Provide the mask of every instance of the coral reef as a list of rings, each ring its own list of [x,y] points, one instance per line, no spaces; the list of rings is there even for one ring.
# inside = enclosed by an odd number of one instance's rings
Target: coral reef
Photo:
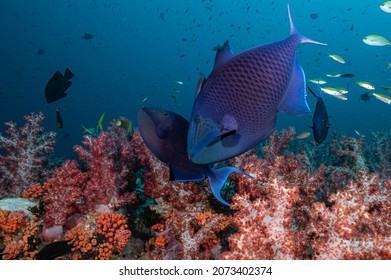
[[[268,140],[249,151],[226,162],[251,174],[253,179],[237,173],[232,174],[223,189],[222,194],[231,204],[230,208],[219,203],[210,192],[207,180],[195,182],[169,182],[169,168],[150,152],[136,129],[133,137],[129,137],[126,130],[112,122],[108,129],[96,135],[85,135],[81,144],[73,148],[80,161],[68,160],[55,170],[50,169],[45,162],[54,145],[54,134],[44,132],[41,126],[43,114],[26,115],[26,126],[18,130],[13,122],[7,123],[9,137],[0,136],[1,150],[0,188],[4,199],[0,200],[0,255],[4,259],[34,259],[42,248],[58,240],[69,247],[69,253],[55,257],[63,259],[313,259],[391,259],[391,184],[389,162],[391,155],[388,132],[373,133],[371,144],[366,143],[364,136],[356,137],[333,135],[331,142],[320,145],[296,140],[294,129],[273,133]],[[23,155],[30,158],[26,169]],[[31,149],[27,148],[27,139],[32,140]],[[21,165],[16,165],[15,159],[20,157]],[[18,141],[26,144],[19,146],[13,145]]]
[[[17,123],[12,121],[6,122],[7,129],[4,137],[0,132],[0,198],[7,197],[20,197],[25,190],[30,186],[31,182],[37,182],[50,176],[50,170],[45,167],[46,156],[52,152],[54,148],[56,132],[44,132],[42,125],[44,121],[44,115],[41,113],[34,113],[24,116],[25,124],[21,127],[17,129]]]

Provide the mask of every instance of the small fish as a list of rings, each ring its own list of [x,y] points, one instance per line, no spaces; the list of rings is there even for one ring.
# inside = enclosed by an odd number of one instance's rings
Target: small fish
[[[91,40],[93,38],[93,34],[88,33],[84,33],[84,34],[81,38],[85,40]]]
[[[39,48],[36,52],[37,55],[43,55],[45,52],[45,50],[40,48],[40,50]]]
[[[382,86],[382,90],[383,89],[387,91],[391,92],[391,86]]]
[[[334,60],[342,64],[345,64],[346,62],[342,57],[336,54],[329,54],[328,56]]]
[[[74,77],[75,77],[73,73],[67,68],[66,69],[64,75],[57,71],[54,74],[49,80],[46,85],[45,90],[45,95],[47,102],[47,103],[51,103],[63,98],[67,95],[65,92],[72,84],[70,80]]]
[[[328,116],[327,110],[321,94],[319,95],[315,94],[312,90],[311,88],[307,87],[310,92],[312,93],[315,98],[317,98],[317,102],[315,110],[313,116],[313,124],[312,126],[314,138],[316,142],[320,144],[321,143],[326,139],[330,125],[329,121]]]
[[[60,110],[59,106],[57,106],[56,111],[56,121],[57,127],[61,129],[62,127],[63,129],[63,121]]]
[[[311,19],[315,20],[316,19],[318,18],[318,14],[317,13],[314,13],[310,14]]]
[[[384,46],[391,45],[391,43],[389,40],[382,36],[378,35],[369,35],[365,37],[364,36],[363,42],[368,45],[373,46]]]
[[[180,85],[183,85],[183,82],[180,80],[176,80],[175,82]]]
[[[309,132],[303,132],[296,137],[298,139],[303,139],[307,138],[312,134]]]
[[[348,91],[346,89],[342,88],[323,87],[320,87],[321,90],[327,94],[331,95],[336,96],[342,95],[348,93]]]
[[[382,3],[379,7],[381,10],[387,13],[391,13],[391,1],[387,1],[387,2]]]
[[[121,127],[125,129],[127,135],[127,139],[130,141],[134,133],[133,125],[131,120],[124,119],[120,119],[115,122],[115,124],[117,127]]]
[[[333,97],[337,98],[344,101],[348,100],[348,99],[345,95],[341,94],[342,95],[333,95]]]
[[[379,100],[387,104],[391,105],[391,97],[384,94],[376,93],[372,93],[373,96]]]
[[[180,105],[180,103],[177,95],[175,94],[170,94],[170,96],[177,105]]]
[[[146,97],[140,102],[142,103],[146,102],[148,99],[148,97]]]
[[[151,151],[159,160],[168,164],[171,181],[197,181],[208,177],[210,185],[213,195],[223,204],[229,206],[229,203],[221,197],[221,190],[224,184],[231,173],[236,172],[252,177],[241,170],[233,167],[224,167],[217,169],[213,169],[213,165],[205,164],[201,165],[193,163],[188,156],[186,148],[187,144],[187,133],[189,126],[189,122],[184,118],[176,113],[157,108],[143,107],[138,111],[138,125],[141,136],[148,147]]]
[[[375,87],[369,83],[368,82],[360,81],[355,82],[361,87],[362,87],[369,90],[375,90]]]
[[[366,93],[361,94],[360,97],[360,102],[370,102],[371,96],[370,94],[366,92]]]
[[[98,120],[97,124],[97,128],[99,128],[101,132],[102,130],[103,132],[103,128],[102,123],[105,115],[105,111],[104,114],[103,112]]]
[[[339,73],[330,73],[325,75],[328,77],[336,78],[341,76],[343,74]]]
[[[343,73],[345,74],[341,74],[340,77],[343,78],[350,78],[355,77],[355,75],[351,73]]]
[[[360,136],[361,136],[361,134],[358,130],[354,130],[357,135]]]
[[[326,84],[327,82],[325,80],[317,78],[318,79],[310,79],[309,82],[320,85]]]
[[[38,260],[53,260],[57,258],[58,257],[63,256],[72,252],[73,245],[67,243],[70,241],[58,241],[49,244],[44,247],[37,253],[36,258]]]
[[[83,125],[80,126],[83,128],[82,134],[85,134],[86,133],[91,135],[95,137],[96,136],[99,134],[96,130],[95,128],[88,128]]]

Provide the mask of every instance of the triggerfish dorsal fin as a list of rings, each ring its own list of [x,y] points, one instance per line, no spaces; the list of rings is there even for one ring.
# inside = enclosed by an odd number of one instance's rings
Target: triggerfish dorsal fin
[[[208,174],[208,178],[210,183],[210,185],[213,195],[217,198],[216,199],[225,205],[230,206],[230,204],[221,197],[221,191],[223,187],[224,184],[232,172],[237,172],[247,176],[251,178],[253,178],[253,177],[241,170],[237,168],[231,167],[224,167],[219,169],[211,170],[210,174]]]
[[[327,45],[327,44],[315,41],[304,36],[299,33],[296,29],[293,22],[290,11],[290,6],[288,3],[287,7],[288,11],[288,16],[290,24],[290,35],[293,36],[298,36],[300,43],[309,43],[321,45]]]
[[[199,79],[198,84],[196,90],[196,98],[201,91],[204,83],[205,83],[206,79],[204,76],[201,76]]]
[[[217,50],[216,56],[215,58],[213,71],[214,71],[224,64],[234,56],[233,52],[231,50],[229,45],[229,41],[228,40],[224,42],[223,46],[219,47]]]
[[[278,111],[296,115],[308,115],[311,111],[306,100],[306,85],[304,72],[301,66],[297,63],[295,58],[294,67],[292,73],[290,82],[286,91],[278,107]]]

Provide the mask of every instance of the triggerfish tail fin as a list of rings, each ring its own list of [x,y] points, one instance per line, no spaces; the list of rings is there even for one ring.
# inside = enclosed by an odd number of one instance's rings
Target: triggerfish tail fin
[[[223,187],[224,184],[230,175],[231,173],[236,172],[240,173],[249,177],[251,178],[253,177],[249,175],[243,171],[237,168],[231,167],[224,167],[219,169],[213,170],[211,170],[211,172],[208,176],[210,184],[211,189],[213,194],[216,198],[220,202],[225,205],[230,206],[230,204],[221,197],[221,191]]]
[[[64,73],[64,77],[66,81],[67,79],[67,81],[73,78],[74,77],[76,76],[67,68],[66,69]]]
[[[306,100],[306,89],[305,75],[303,69],[295,60],[294,67],[288,87],[278,107],[278,111],[296,115],[308,115],[311,111]]]
[[[290,5],[289,4],[287,5],[288,11],[288,16],[290,24],[290,35],[293,36],[298,36],[300,41],[300,43],[309,43],[321,45],[327,45],[327,44],[315,41],[304,36],[299,33],[296,29],[293,22],[291,15],[290,9]]]

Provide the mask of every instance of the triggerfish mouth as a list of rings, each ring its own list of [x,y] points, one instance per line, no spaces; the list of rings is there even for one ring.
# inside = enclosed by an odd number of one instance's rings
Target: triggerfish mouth
[[[214,196],[223,204],[228,205],[230,204],[221,197],[221,190],[229,175],[233,172],[237,172],[252,177],[239,169],[232,167],[225,167],[214,170],[213,165],[198,165],[191,162],[187,155],[186,147],[187,141],[187,134],[189,123],[185,118],[173,112],[157,108],[144,107],[139,110],[138,117],[138,125],[141,136],[152,153],[160,160],[168,164],[170,171],[170,180],[183,182],[201,180],[207,176],[209,180],[211,189]]]
[[[306,88],[305,77],[302,67],[297,63],[296,50],[299,44],[306,43],[326,45],[307,38],[297,32],[292,21],[288,4],[288,15],[290,23],[290,36],[283,40],[256,47],[235,55],[232,52],[227,41],[217,51],[213,70],[208,78],[201,77],[197,88],[195,101],[193,106],[188,134],[188,141],[187,150],[191,160],[197,164],[207,164],[225,160],[245,152],[258,144],[273,132],[278,111],[298,115],[309,115],[310,111],[306,99]]]

